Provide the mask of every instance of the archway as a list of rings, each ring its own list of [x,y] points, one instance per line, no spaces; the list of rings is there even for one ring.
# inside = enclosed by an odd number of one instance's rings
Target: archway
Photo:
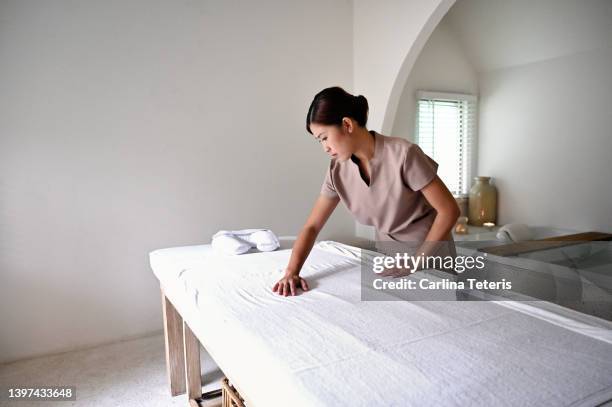
[[[381,128],[382,134],[390,134],[394,123],[400,99],[410,73],[418,57],[430,36],[442,19],[454,4],[457,0],[443,0],[429,17],[417,37],[408,50],[399,69],[396,77],[393,82],[384,112],[384,116]]]

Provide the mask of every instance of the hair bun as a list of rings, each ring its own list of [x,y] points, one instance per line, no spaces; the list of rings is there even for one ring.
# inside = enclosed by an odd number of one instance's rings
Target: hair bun
[[[369,108],[367,100],[363,95],[354,96],[354,116],[360,124],[364,125],[367,121]]]

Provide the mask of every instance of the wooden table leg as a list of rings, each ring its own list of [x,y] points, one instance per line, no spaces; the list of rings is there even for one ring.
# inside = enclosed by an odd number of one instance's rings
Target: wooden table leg
[[[186,389],[184,362],[183,323],[182,318],[171,303],[164,294],[162,289],[162,301],[166,359],[166,363],[171,395],[174,396],[180,395],[185,393]]]
[[[186,322],[183,322],[183,330],[185,365],[185,369],[187,388],[187,395],[190,401],[202,398],[201,366],[200,365],[200,345],[199,341],[189,327]]]

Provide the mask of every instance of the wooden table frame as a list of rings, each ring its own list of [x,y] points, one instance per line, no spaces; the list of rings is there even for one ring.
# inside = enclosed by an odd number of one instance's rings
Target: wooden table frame
[[[200,400],[221,397],[221,390],[216,390],[202,394],[202,387],[200,357],[200,342],[171,302],[161,289],[162,302],[165,348],[166,364],[171,396],[187,394],[189,406],[198,407]]]

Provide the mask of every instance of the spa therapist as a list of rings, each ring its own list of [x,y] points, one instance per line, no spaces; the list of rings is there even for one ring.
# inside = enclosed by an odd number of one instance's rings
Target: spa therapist
[[[273,291],[283,296],[296,295],[298,289],[308,290],[308,284],[299,273],[319,233],[341,200],[359,223],[376,227],[376,242],[420,242],[418,252],[427,255],[456,255],[451,231],[459,215],[459,209],[455,199],[436,173],[438,165],[416,145],[403,138],[389,137],[367,129],[368,103],[364,96],[353,96],[339,87],[331,87],[323,90],[314,97],[307,114],[306,129],[321,145],[323,149],[331,158],[319,196],[293,247],[290,259],[283,276],[273,287]]]

